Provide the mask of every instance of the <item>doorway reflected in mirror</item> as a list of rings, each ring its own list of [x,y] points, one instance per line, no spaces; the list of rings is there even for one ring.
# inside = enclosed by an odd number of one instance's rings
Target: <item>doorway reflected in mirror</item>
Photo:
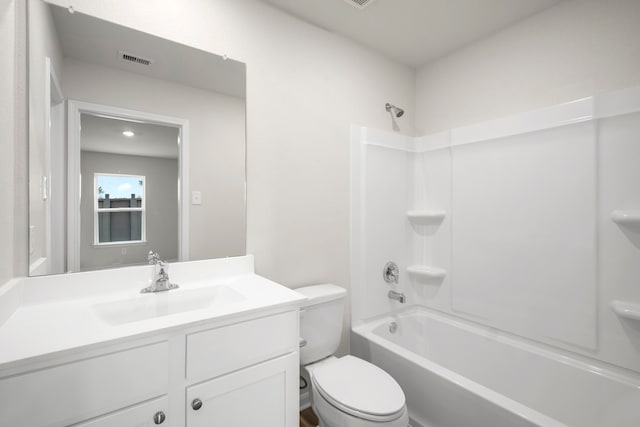
[[[159,251],[166,260],[175,261],[179,259],[179,205],[178,201],[179,185],[179,143],[181,128],[155,123],[144,123],[144,117],[133,118],[136,112],[128,112],[128,119],[85,113],[80,113],[80,189],[80,272],[110,266],[122,266],[146,263],[149,250]]]

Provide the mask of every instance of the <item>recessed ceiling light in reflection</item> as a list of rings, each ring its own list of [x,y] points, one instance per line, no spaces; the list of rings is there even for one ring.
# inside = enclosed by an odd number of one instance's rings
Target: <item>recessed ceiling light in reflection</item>
[[[133,137],[135,135],[134,132],[130,131],[123,131],[122,134],[127,137]]]

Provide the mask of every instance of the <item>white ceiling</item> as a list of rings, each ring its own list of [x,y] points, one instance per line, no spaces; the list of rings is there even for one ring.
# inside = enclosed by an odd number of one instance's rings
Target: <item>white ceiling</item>
[[[374,49],[399,62],[416,67],[464,46],[469,43],[510,25],[557,3],[562,0],[373,0],[362,11],[343,0],[262,0],[288,13],[315,25],[345,36]]]
[[[51,5],[53,19],[64,56],[88,62],[148,76],[184,85],[213,91],[233,96],[244,98],[246,93],[245,74],[245,64],[210,53],[167,40],[79,13],[70,14],[66,9]],[[151,65],[146,66],[122,60],[119,55],[120,51],[151,59]]]
[[[178,128],[160,125],[135,122],[86,114],[81,114],[81,150],[104,153],[178,159],[178,140],[179,132]],[[122,134],[123,131],[132,131],[136,134],[132,137],[127,137]]]

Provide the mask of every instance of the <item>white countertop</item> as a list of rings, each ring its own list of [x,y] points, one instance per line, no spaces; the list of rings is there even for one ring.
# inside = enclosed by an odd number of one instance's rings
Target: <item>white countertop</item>
[[[201,322],[227,319],[288,306],[295,307],[305,300],[304,296],[290,289],[257,275],[253,271],[253,256],[245,256],[225,259],[175,263],[170,266],[169,274],[172,282],[179,284],[180,289],[154,294],[140,294],[140,289],[147,285],[151,270],[150,266],[133,267],[101,271],[22,279],[11,284],[0,292],[0,372],[28,360],[54,354],[63,354],[100,343],[113,343],[120,340],[169,330],[173,328],[190,326]],[[143,298],[147,301],[158,301],[162,298],[172,298],[180,293],[223,287],[238,297],[228,303],[224,302],[204,308],[119,324],[109,324],[94,307],[110,303],[117,308],[121,302]]]

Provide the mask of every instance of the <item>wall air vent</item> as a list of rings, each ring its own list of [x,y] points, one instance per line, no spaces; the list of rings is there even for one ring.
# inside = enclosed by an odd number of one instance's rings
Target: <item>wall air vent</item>
[[[359,9],[363,9],[368,6],[376,0],[343,0],[346,2],[355,7]]]
[[[120,59],[124,61],[131,62],[143,65],[148,66],[153,62],[151,59],[145,58],[138,55],[136,55],[122,51],[120,51],[119,54]]]

